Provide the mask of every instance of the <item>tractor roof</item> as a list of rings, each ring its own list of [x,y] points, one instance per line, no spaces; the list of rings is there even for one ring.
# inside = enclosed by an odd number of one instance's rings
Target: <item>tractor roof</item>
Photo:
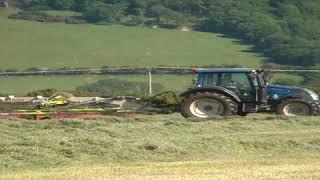
[[[253,70],[255,69],[247,68],[193,68],[194,73],[195,72],[204,73],[247,73],[255,71]]]

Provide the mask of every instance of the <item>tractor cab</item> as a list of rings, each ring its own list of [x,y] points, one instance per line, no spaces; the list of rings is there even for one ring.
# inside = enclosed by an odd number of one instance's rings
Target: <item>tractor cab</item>
[[[257,71],[252,69],[246,68],[225,68],[227,69],[222,68],[204,69],[194,69],[194,72],[196,72],[197,78],[195,85],[195,88],[213,88],[217,87],[224,88],[237,95],[239,99],[243,102],[255,102],[263,104],[267,102],[266,83],[263,77],[263,71]]]

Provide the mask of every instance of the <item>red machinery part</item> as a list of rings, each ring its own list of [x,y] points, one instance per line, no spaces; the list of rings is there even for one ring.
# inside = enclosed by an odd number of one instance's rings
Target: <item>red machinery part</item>
[[[98,116],[102,114],[98,112],[65,112],[47,113],[34,113],[16,112],[12,112],[8,113],[2,112],[0,114],[0,119],[15,118],[33,119],[36,120],[53,119],[62,120],[60,119],[73,118],[85,118],[87,117]]]

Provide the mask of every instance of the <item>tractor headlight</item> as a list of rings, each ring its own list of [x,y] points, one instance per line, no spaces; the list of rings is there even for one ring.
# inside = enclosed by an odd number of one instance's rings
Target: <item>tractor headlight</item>
[[[313,100],[319,100],[319,95],[316,93],[310,90],[307,90],[307,91]]]

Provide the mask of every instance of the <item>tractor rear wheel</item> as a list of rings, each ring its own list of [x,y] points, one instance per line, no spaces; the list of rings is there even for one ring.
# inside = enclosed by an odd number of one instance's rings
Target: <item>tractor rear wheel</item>
[[[277,106],[277,114],[291,117],[300,116],[308,116],[319,115],[317,106],[315,105],[311,102],[306,101],[297,99],[290,99],[285,101],[284,101]]]
[[[199,92],[195,94],[192,94],[182,102],[181,109],[181,113],[184,117],[189,118],[189,117],[208,118],[219,116],[225,116],[236,115],[237,113],[238,105],[230,98],[224,95],[212,92]]]

